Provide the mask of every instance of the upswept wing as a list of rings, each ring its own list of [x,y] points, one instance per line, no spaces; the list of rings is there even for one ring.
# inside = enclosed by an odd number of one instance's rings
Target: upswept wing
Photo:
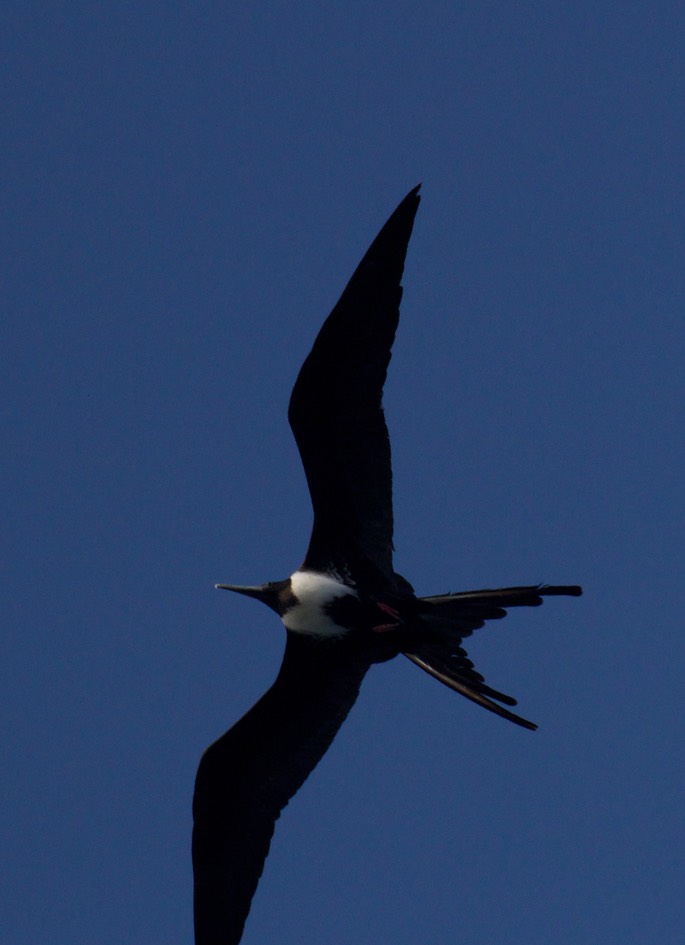
[[[306,473],[314,511],[313,532],[303,566],[323,570],[336,566],[343,572],[369,562],[388,578],[392,577],[393,523],[391,456],[389,439],[382,406],[382,393],[398,321],[402,293],[401,280],[407,248],[420,198],[417,187],[406,196],[376,237],[320,331],[312,350],[301,369],[290,399],[289,418]]]

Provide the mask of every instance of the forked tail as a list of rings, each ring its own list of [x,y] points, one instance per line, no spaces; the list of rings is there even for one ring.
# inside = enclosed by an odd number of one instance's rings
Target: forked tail
[[[506,616],[508,608],[519,606],[540,606],[545,596],[580,596],[583,590],[578,586],[535,585],[463,592],[420,598],[416,644],[404,651],[404,655],[429,674],[450,688],[492,712],[530,730],[538,728],[535,724],[511,712],[498,703],[510,706],[518,704],[515,699],[486,685],[483,676],[477,671],[461,645],[462,640],[484,625],[486,621]]]

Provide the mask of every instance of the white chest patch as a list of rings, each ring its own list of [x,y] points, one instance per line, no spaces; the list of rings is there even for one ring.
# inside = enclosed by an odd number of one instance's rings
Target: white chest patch
[[[347,595],[358,596],[356,591],[331,577],[310,571],[297,571],[291,577],[291,586],[298,603],[284,615],[283,622],[288,630],[299,633],[326,637],[341,636],[347,631],[332,621],[323,608],[334,600]]]

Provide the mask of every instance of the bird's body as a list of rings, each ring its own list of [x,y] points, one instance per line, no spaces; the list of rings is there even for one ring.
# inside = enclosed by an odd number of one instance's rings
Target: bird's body
[[[344,609],[347,603],[353,606],[358,602],[358,595],[354,588],[342,582],[334,576],[310,571],[297,571],[290,577],[290,586],[294,601],[293,606],[283,615],[283,622],[286,629],[292,632],[324,639],[334,639],[342,637],[347,630],[343,622],[336,622],[334,615],[337,610]]]
[[[491,711],[529,730],[537,726],[510,711],[516,700],[485,685],[460,643],[488,620],[504,617],[508,607],[540,605],[544,596],[581,594],[577,586],[538,585],[417,597],[408,581],[393,570],[393,520],[390,445],[382,407],[382,392],[398,320],[404,259],[419,200],[417,187],[401,203],[375,239],[322,328],[293,388],[288,415],[304,465],[314,510],[313,530],[304,563],[287,579],[256,586],[218,585],[260,599],[280,615],[287,631],[284,658],[275,683],[247,714],[205,752],[199,767],[195,790],[193,847],[196,945],[234,945],[238,942],[267,855],[276,819],[324,754],[355,701],[364,676],[372,664],[403,654],[442,683]]]

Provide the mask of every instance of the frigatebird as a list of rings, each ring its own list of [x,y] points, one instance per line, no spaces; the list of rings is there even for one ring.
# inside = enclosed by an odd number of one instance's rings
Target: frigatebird
[[[281,617],[287,631],[284,658],[274,684],[238,722],[207,749],[201,760],[195,785],[193,846],[196,945],[234,945],[239,942],[279,814],[320,761],[357,698],[362,680],[372,664],[403,654],[440,682],[494,713],[532,731],[536,725],[510,711],[517,700],[486,685],[462,647],[462,641],[489,620],[504,617],[509,607],[540,605],[545,596],[582,594],[578,586],[533,585],[416,597],[410,583],[393,569],[393,518],[390,444],[382,406],[382,393],[398,321],[405,256],[419,202],[419,185],[406,196],[375,238],[326,321],[300,371],[291,395],[288,417],[302,460],[314,509],[313,531],[303,563],[289,578],[256,586],[216,585],[263,601]]]

